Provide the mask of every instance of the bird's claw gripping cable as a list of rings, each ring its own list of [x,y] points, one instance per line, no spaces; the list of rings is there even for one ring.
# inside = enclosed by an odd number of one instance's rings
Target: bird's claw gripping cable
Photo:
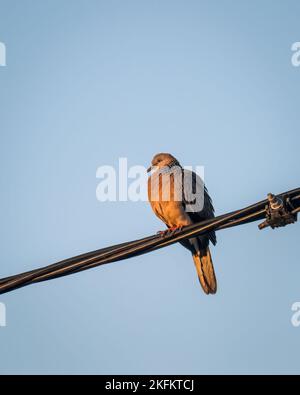
[[[279,197],[269,193],[268,196],[268,203],[265,208],[266,210],[266,220],[259,225],[259,229],[263,229],[269,226],[273,229],[295,223],[297,220],[297,211],[290,200],[290,198],[285,196]]]

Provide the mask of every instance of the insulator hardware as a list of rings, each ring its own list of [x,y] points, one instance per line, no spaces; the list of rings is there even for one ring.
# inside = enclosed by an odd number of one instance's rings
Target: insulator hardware
[[[258,226],[261,230],[269,226],[273,229],[286,226],[286,225],[295,223],[297,220],[297,212],[295,212],[294,208],[289,199],[284,197],[281,198],[269,192],[268,197],[268,203],[266,206],[266,220]]]

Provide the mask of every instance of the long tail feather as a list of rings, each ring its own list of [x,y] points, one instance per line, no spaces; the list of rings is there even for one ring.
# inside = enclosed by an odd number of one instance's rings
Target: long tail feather
[[[215,274],[212,260],[209,248],[199,251],[201,253],[193,254],[193,258],[196,268],[199,280],[201,285],[203,289],[206,294],[215,294],[217,290],[217,283]]]

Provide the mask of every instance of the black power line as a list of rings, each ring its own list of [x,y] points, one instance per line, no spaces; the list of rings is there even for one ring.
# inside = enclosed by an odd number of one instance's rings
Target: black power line
[[[141,239],[120,244],[87,253],[58,262],[48,266],[1,279],[0,280],[0,294],[2,294],[27,285],[56,278],[89,269],[98,266],[141,255],[170,245],[185,239],[205,234],[211,232],[261,220],[266,220],[259,225],[260,230],[270,225],[273,228],[284,226],[293,223],[297,221],[297,215],[300,210],[300,188],[276,195],[268,194],[268,199],[259,202],[240,210],[235,211],[198,223],[184,227],[182,230],[168,234],[163,237],[159,235],[154,235]]]

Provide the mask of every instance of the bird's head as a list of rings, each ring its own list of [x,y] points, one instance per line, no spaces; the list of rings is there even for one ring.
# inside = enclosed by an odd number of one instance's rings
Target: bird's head
[[[159,153],[154,156],[151,162],[151,166],[147,169],[147,172],[149,172],[154,168],[160,169],[167,166],[171,168],[173,166],[180,166],[179,162],[178,161],[175,157],[168,153]]]

